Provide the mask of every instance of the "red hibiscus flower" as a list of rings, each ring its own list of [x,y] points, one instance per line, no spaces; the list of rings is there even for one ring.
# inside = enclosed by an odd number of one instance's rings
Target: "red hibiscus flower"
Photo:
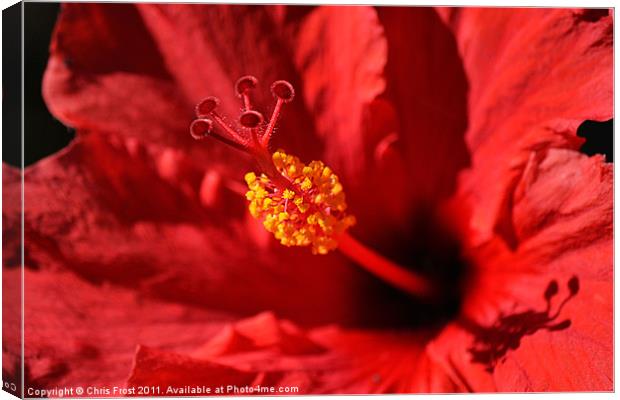
[[[25,170],[25,387],[90,386],[100,395],[141,394],[130,391],[137,386],[155,387],[149,395],[192,394],[192,388],[260,385],[302,394],[491,391],[612,390],[612,167],[602,156],[579,153],[583,140],[575,134],[582,121],[612,119],[612,17],[605,11],[558,9],[443,9],[415,8],[66,4],[57,23],[43,89],[51,113],[78,132],[71,146]],[[273,103],[268,85],[284,79],[296,90],[293,101],[284,104],[268,150],[282,149],[307,164],[319,159],[338,176],[346,193],[347,211],[356,221],[325,256],[305,248],[282,246],[262,225],[273,212],[249,214],[243,178],[247,172],[269,172],[254,157],[210,138],[198,143],[187,132],[197,103],[209,95],[218,96],[217,117],[205,102],[194,133],[228,138],[225,125],[234,125],[244,99],[269,122]],[[5,194],[19,190],[18,174],[4,165]],[[401,283],[418,278],[432,295]],[[248,74],[258,78],[244,86],[233,88],[237,79]],[[261,120],[257,113],[240,123],[250,129]],[[7,269],[5,279],[16,279],[19,269]],[[15,364],[14,355],[5,352],[5,366]],[[5,210],[5,218],[13,218],[15,210]],[[275,98],[291,99],[277,90]]]

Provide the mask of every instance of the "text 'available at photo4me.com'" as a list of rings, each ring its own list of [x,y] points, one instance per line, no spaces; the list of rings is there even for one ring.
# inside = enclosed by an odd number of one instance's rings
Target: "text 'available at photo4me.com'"
[[[161,395],[166,396],[207,395],[230,395],[253,394],[271,395],[272,394],[299,394],[299,388],[296,386],[264,386],[258,385],[248,386],[226,385],[214,386],[196,385],[192,386],[188,385],[184,386],[164,385],[155,385],[151,386],[132,386],[124,387],[116,386],[110,387],[106,386],[70,387],[57,387],[45,389],[37,389],[30,387],[26,388],[26,397],[35,397],[46,398],[55,397],[59,398],[64,397],[91,397],[146,396]]]

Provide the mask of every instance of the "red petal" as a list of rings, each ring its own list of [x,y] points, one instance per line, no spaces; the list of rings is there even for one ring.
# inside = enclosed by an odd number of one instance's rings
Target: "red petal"
[[[287,321],[279,321],[273,313],[267,312],[249,319],[238,322],[220,334],[194,354],[201,357],[231,354],[253,350],[259,350],[267,348],[276,348],[281,354],[320,354],[326,350],[308,338],[298,328]]]
[[[301,90],[297,73],[287,49],[288,41],[280,33],[271,18],[267,7],[250,6],[200,5],[195,4],[155,5],[141,4],[138,8],[158,44],[167,66],[188,98],[196,102],[209,95],[220,97],[222,110],[231,118],[238,117],[240,102],[233,90],[233,85],[240,76],[253,75],[259,79],[259,85],[252,93],[252,101],[267,118],[270,114],[274,101],[268,89],[273,81],[285,79]],[[320,159],[320,144],[313,135],[313,124],[301,101],[294,101],[287,105],[278,125],[278,130],[284,133],[276,135],[274,147],[283,146],[290,152],[312,159]]]
[[[352,210],[358,218],[358,225],[352,229],[354,234],[377,249],[395,258],[402,257],[404,243],[419,241],[416,233],[421,215],[426,215],[454,190],[457,172],[468,163],[468,156],[463,137],[467,123],[466,108],[466,81],[454,38],[431,8],[378,7],[377,12],[388,44],[384,70],[386,90],[373,102],[364,109],[364,118],[359,138],[354,140],[363,142],[367,163],[355,181],[348,182],[347,189]],[[347,105],[339,114],[348,115]],[[340,151],[347,152],[348,147],[341,146]],[[358,151],[355,157],[365,160]],[[339,60],[332,63],[338,65],[343,61]]]
[[[222,99],[221,106],[237,112],[240,104],[233,89],[234,84],[239,77],[246,75],[253,75],[264,81],[260,85],[269,85],[271,80],[284,79],[292,79],[294,75],[290,61],[277,51],[278,38],[270,19],[262,6],[231,6],[190,4],[158,5],[147,4],[138,6],[141,15],[158,45],[165,63],[189,98],[197,102],[209,95],[216,95]],[[256,95],[262,98],[270,99],[270,94],[257,91]],[[277,68],[268,68],[277,65],[282,62]],[[284,74],[289,76],[278,76]]]
[[[239,381],[257,378],[254,382],[266,386],[272,385],[277,387],[294,386],[299,388],[299,394],[378,393],[406,393],[454,391],[459,389],[425,354],[423,347],[428,335],[410,332],[396,333],[361,331],[348,331],[333,327],[316,329],[306,333],[287,321],[279,320],[271,313],[265,313],[255,317],[240,321],[228,327],[219,335],[193,354],[193,359],[157,353],[146,362],[144,353],[151,355],[151,350],[139,352],[134,371],[130,380],[130,384],[167,384],[162,375],[178,384],[186,385],[198,382],[194,377],[202,377],[203,384],[214,384],[222,374],[229,373],[234,384]],[[315,343],[312,349],[307,347],[307,343]],[[297,344],[291,347],[293,336]]]
[[[576,149],[582,141],[575,137],[576,128],[586,119],[604,120],[612,117],[612,16],[603,16],[599,19],[585,18],[582,10],[558,9],[467,9],[442,10],[442,14],[455,33],[470,84],[470,122],[467,138],[473,157],[473,169],[463,178],[461,190],[476,206],[473,212],[473,224],[480,240],[487,238],[496,228],[509,242],[513,240],[503,218],[510,207],[510,197],[532,151],[559,147]]]
[[[189,5],[141,5],[139,14],[133,5],[66,4],[63,8],[52,43],[51,55],[45,76],[43,91],[50,110],[63,122],[78,129],[140,137],[144,140],[180,147],[202,159],[208,150],[210,160],[214,154],[230,159],[230,154],[220,146],[197,146],[188,133],[194,105],[207,95],[217,95],[223,99],[222,105],[232,119],[237,116],[239,101],[233,94],[233,83],[239,76],[254,73],[268,85],[274,80],[283,78],[296,82],[296,77],[290,61],[284,55],[270,20],[263,7],[241,7]],[[296,133],[276,140],[294,152],[304,152],[310,157],[319,158],[319,144],[312,136],[312,124],[299,101],[289,106],[279,125],[282,130]],[[256,91],[256,103],[268,112],[273,102],[266,86]],[[239,160],[246,160],[237,154],[234,159]],[[222,47],[219,43],[236,43]],[[236,29],[240,24],[247,29]]]
[[[385,239],[385,232],[400,231],[403,224],[403,217],[410,207],[409,194],[402,184],[408,177],[399,147],[395,110],[390,102],[376,98],[385,90],[384,68],[387,61],[387,42],[375,9],[371,7],[319,7],[309,12],[302,22],[295,37],[294,57],[303,79],[303,99],[315,117],[317,130],[325,144],[323,159],[336,171],[345,184],[351,212],[357,216],[358,224],[354,231],[368,242],[380,247],[378,235]]]
[[[542,330],[534,335],[524,337],[519,348],[510,354],[505,361],[496,367],[495,376],[499,390],[507,392],[516,391],[612,391],[614,386],[613,377],[613,332],[612,327],[613,315],[612,286],[610,282],[582,281],[583,292],[566,306],[561,315],[571,321],[570,328],[558,331]]]
[[[542,160],[539,153],[533,153],[515,190],[512,223],[519,242],[527,246],[527,240],[541,234],[548,234],[548,228],[562,236],[562,241],[544,244],[544,246],[555,245],[559,253],[587,245],[601,238],[606,230],[612,230],[611,218],[613,211],[612,191],[613,173],[612,164],[604,164],[604,160],[600,155],[589,159],[581,154],[568,150],[549,150]]]
[[[533,158],[518,188],[514,203],[513,224],[521,242],[514,253],[499,240],[472,251],[477,271],[469,288],[461,321],[445,331],[432,347],[449,371],[463,375],[468,382],[487,382],[482,390],[517,391],[607,391],[612,389],[613,345],[613,286],[612,282],[613,260],[613,178],[611,165],[605,164],[600,156],[590,158],[571,150],[551,149],[539,160]]]
[[[203,396],[222,394],[215,392],[216,388],[231,385],[242,387],[253,386],[259,383],[257,373],[248,372],[206,361],[193,359],[193,358],[140,346],[135,357],[133,369],[127,383],[128,388],[148,387],[153,389],[147,395],[178,396],[198,395]],[[144,394],[137,391],[128,394],[142,397]],[[191,392],[191,389],[201,388],[199,392]]]
[[[515,229],[522,243],[519,249],[520,262],[526,265],[546,264],[547,276],[557,278],[562,285],[573,274],[579,281],[579,293],[569,301],[557,320],[570,319],[571,327],[558,331],[544,331],[523,340],[522,345],[497,370],[496,374],[501,390],[511,391],[524,386],[536,391],[549,390],[553,391],[564,390],[609,391],[613,389],[613,274],[613,169],[611,164],[605,164],[601,155],[590,158],[570,150],[550,150],[543,160],[530,163],[516,191],[513,218]]]
[[[367,157],[373,154],[367,154],[362,122],[364,110],[374,99],[384,91],[385,83],[383,71],[387,56],[387,44],[374,8],[361,6],[359,7],[319,7],[312,11],[304,20],[296,37],[295,61],[303,77],[303,94],[305,102],[316,118],[316,129],[326,144],[324,160],[348,179],[359,178],[359,174],[364,172]]]
[[[2,163],[2,265],[3,269],[2,284],[2,330],[3,350],[2,355],[3,377],[4,381],[19,385],[21,373],[21,358],[22,354],[21,327],[22,316],[21,301],[22,296],[20,271],[21,261],[21,174],[19,169]]]
[[[422,330],[393,332],[389,331],[349,331],[331,328],[317,331],[312,335],[316,340],[333,350],[334,354],[341,359],[345,367],[330,373],[330,385],[323,393],[368,393],[372,394],[389,393],[451,393],[465,391],[466,388],[446,374],[439,365],[429,357],[426,351],[426,345],[433,334]],[[336,361],[333,365],[340,365]]]
[[[207,340],[229,319],[226,315],[194,309],[138,297],[130,290],[86,283],[69,272],[34,271],[28,268],[24,271],[25,337],[26,387],[41,388],[62,386],[71,387],[96,385],[105,387],[122,386],[131,368],[131,362],[137,345],[142,344],[183,352]],[[4,279],[18,279],[19,270],[4,270]]]
[[[134,6],[125,4],[65,4],[62,8],[51,46],[51,52],[43,84],[43,93],[51,112],[64,123],[78,129],[96,129],[103,133],[121,133],[179,146],[196,145],[187,132],[187,128],[193,116],[193,103],[186,100],[167,71],[157,47]]]
[[[2,227],[3,231],[2,240],[2,258],[4,267],[19,267],[21,264],[21,236],[20,232],[21,222],[21,170],[4,163],[2,165],[2,185],[3,189],[2,196]]]
[[[385,71],[387,83],[386,98],[393,102],[397,112],[396,130],[400,137],[399,146],[408,171],[407,185],[410,189],[412,207],[435,206],[439,200],[451,194],[455,186],[457,173],[469,163],[469,155],[463,138],[468,121],[467,110],[467,82],[454,38],[433,9],[418,7],[378,7],[378,11],[388,42],[388,58]]]

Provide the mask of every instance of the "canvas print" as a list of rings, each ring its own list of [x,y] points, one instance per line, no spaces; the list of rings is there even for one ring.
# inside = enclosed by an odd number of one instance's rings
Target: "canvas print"
[[[3,380],[6,391],[27,397],[78,397],[267,395],[613,391],[613,9],[106,3],[24,4],[24,164],[3,158]]]

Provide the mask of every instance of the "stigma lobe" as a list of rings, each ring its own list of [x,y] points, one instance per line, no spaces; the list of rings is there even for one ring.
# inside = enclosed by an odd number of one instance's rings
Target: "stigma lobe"
[[[293,100],[295,92],[293,87],[288,81],[280,80],[273,83],[270,88],[276,102],[270,119],[266,121],[263,115],[258,111],[253,109],[250,93],[258,87],[258,79],[248,74],[238,79],[234,87],[235,92],[242,102],[242,112],[238,119],[239,126],[233,126],[217,112],[220,102],[218,98],[213,96],[207,97],[197,104],[195,111],[197,119],[190,126],[191,136],[196,139],[201,139],[207,136],[211,136],[238,149],[254,155],[259,154],[269,154],[268,147],[284,104]]]

